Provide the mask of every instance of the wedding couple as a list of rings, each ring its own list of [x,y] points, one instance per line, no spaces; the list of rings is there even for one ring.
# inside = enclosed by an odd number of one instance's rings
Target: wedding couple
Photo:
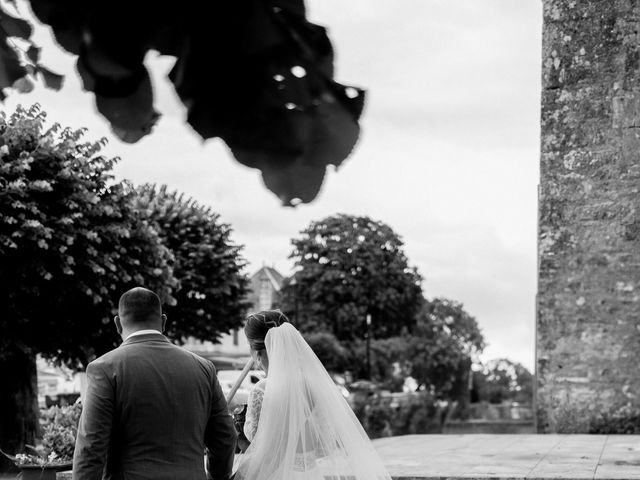
[[[245,453],[240,455],[233,473],[237,434],[213,366],[210,362],[171,343],[163,334],[166,318],[162,313],[160,299],[156,294],[143,288],[134,288],[120,297],[115,325],[124,342],[119,347],[90,363],[87,368],[87,387],[78,432],[73,464],[73,480],[125,479],[226,480],[233,476],[234,480],[314,480],[346,478],[353,480],[391,480],[389,475],[360,424],[321,363],[299,333],[280,311],[267,311],[249,315],[244,328],[254,360],[268,375],[250,393],[244,432],[251,442]]]

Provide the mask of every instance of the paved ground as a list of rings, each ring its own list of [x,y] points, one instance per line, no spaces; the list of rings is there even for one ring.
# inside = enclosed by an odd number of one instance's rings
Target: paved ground
[[[504,435],[479,434],[475,435],[416,435],[378,439],[373,442],[393,477],[405,480],[416,479],[507,479],[511,480],[542,479],[583,480],[587,479],[608,480],[640,480],[640,436],[620,435]]]
[[[509,435],[470,434],[466,435],[415,435],[380,439],[373,441],[393,478],[405,480],[423,479],[454,480],[458,479],[471,480],[547,480],[551,479],[568,480],[640,480],[640,436],[620,435]],[[0,480],[12,480],[16,477],[0,475]]]

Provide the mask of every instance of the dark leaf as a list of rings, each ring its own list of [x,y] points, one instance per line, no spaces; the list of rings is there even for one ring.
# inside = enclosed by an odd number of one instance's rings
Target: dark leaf
[[[87,15],[89,9],[87,3],[82,0],[70,0],[63,2],[53,2],[49,0],[30,0],[30,5],[36,17],[43,23],[50,26],[52,29],[56,40],[65,50],[76,55],[80,53],[79,47],[84,25],[84,21]]]
[[[153,126],[160,116],[153,106],[153,94],[150,80],[147,74],[132,95],[121,97],[108,97],[96,93],[96,104],[99,112],[107,118],[111,124],[114,133],[123,141],[129,143],[134,143],[151,132]]]
[[[333,49],[325,28],[308,22],[305,18],[287,10],[275,14],[274,17],[280,27],[287,35],[292,50],[301,61],[311,66],[327,78],[333,78],[333,59],[334,61]]]
[[[0,9],[0,27],[7,36],[12,37],[17,37],[25,39],[29,39],[32,32],[32,27],[28,22],[22,19],[14,17]]]
[[[294,206],[299,203],[307,203],[312,201],[318,194],[322,185],[326,169],[326,165],[313,164],[311,157],[301,156],[291,161],[290,157],[285,155],[269,154],[232,149],[234,156],[240,163],[256,165],[262,172],[262,177],[266,187],[275,194],[285,206]]]
[[[305,8],[303,0],[274,0],[273,5],[287,12],[301,17],[305,17]]]
[[[19,79],[15,82],[14,81],[13,88],[14,88],[19,92],[24,94],[25,93],[30,93],[34,88],[34,84],[30,79],[25,76]]]
[[[196,2],[181,10],[170,4],[143,2],[109,4],[101,2],[30,0],[32,10],[39,20],[51,27],[56,39],[63,48],[79,56],[77,66],[85,90],[94,92],[99,111],[110,121],[114,133],[124,141],[135,142],[149,133],[158,116],[153,107],[153,96],[144,63],[145,57],[151,49],[177,57],[170,78],[187,111],[187,121],[202,138],[220,137],[229,145],[243,164],[262,169],[265,184],[289,205],[294,199],[310,202],[320,190],[327,165],[339,165],[351,151],[358,136],[358,120],[364,104],[364,95],[361,90],[336,84],[333,80],[333,49],[325,28],[307,21],[303,0],[276,0],[271,3],[255,0],[240,2]],[[62,77],[39,68],[48,87],[60,89]],[[24,35],[32,31],[24,21],[7,17],[10,27]],[[35,47],[28,52],[32,63],[39,59]],[[19,75],[4,82],[7,87],[24,74]],[[123,17],[121,12],[125,5],[127,14]]]
[[[339,166],[352,150],[359,136],[359,126],[345,106],[329,96],[326,102],[307,112],[290,113],[300,119],[296,124],[305,131],[299,131],[299,138],[304,141],[302,153],[297,155],[286,152],[265,152],[230,146],[236,159],[243,164],[260,169],[266,186],[281,199],[284,205],[290,206],[296,202],[309,203],[316,197],[321,187],[324,178],[326,167],[330,165]],[[286,129],[286,122],[278,124]]]
[[[41,49],[33,45],[31,45],[27,51],[27,55],[29,59],[33,64],[37,64],[39,59]]]
[[[13,86],[16,81],[24,77],[27,73],[24,67],[20,63],[19,59],[15,51],[6,45],[4,44],[0,44],[0,90]]]
[[[37,70],[42,76],[46,87],[57,91],[61,89],[63,85],[64,80],[64,76],[58,74],[53,72],[42,66],[38,66]]]

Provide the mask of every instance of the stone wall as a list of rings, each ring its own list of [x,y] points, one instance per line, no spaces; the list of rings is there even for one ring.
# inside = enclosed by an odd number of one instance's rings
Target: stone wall
[[[537,427],[539,432],[588,432],[596,424],[616,416],[633,416],[640,404],[640,45],[640,2],[611,0],[544,0],[541,165],[539,220],[539,279],[537,333]]]

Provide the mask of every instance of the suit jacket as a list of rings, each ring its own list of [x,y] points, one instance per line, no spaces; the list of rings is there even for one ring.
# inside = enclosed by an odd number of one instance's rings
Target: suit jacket
[[[230,477],[236,443],[236,432],[212,363],[169,342],[161,333],[130,337],[119,347],[90,363],[87,368],[87,387],[77,437],[73,465],[73,480],[140,480],[144,479],[203,480],[207,478],[204,467],[205,446],[209,449],[208,460],[209,471],[214,480],[226,480]]]

